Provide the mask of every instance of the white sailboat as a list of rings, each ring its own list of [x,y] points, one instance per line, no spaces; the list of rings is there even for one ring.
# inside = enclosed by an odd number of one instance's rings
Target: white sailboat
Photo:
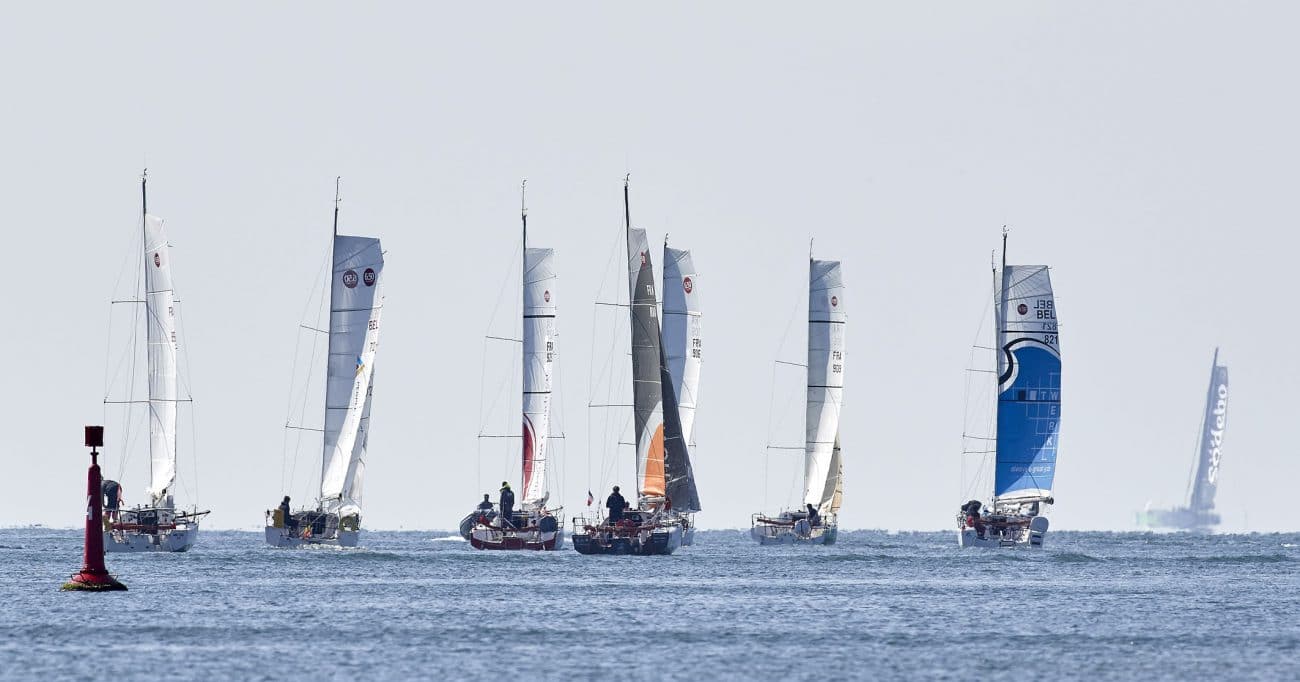
[[[662,325],[662,342],[669,382],[664,385],[664,394],[676,404],[682,442],[689,455],[684,461],[688,467],[695,459],[694,428],[702,364],[702,324],[700,278],[690,251],[670,248],[666,236],[664,246]],[[673,500],[671,512],[678,517],[683,529],[682,546],[692,546],[695,533],[694,514],[699,511],[699,501],[693,487],[685,490],[682,501]],[[672,479],[690,475],[693,479],[693,472],[669,472],[668,488],[674,488]]]
[[[839,436],[844,378],[846,312],[840,261],[810,260],[807,349],[806,429],[803,508],[783,511],[777,515],[755,514],[751,521],[751,538],[761,545],[794,544],[834,544],[838,533],[838,514],[842,500],[843,467]]]
[[[1147,509],[1139,515],[1139,525],[1151,528],[1162,528],[1198,532],[1212,531],[1222,520],[1215,510],[1215,498],[1227,419],[1228,397],[1228,368],[1218,362],[1219,353],[1216,347],[1213,357],[1210,378],[1200,430],[1201,434],[1195,459],[1186,504],[1172,509]]]
[[[362,508],[362,495],[374,384],[374,368],[383,305],[382,282],[384,254],[378,237],[338,235],[338,197],[336,184],[333,239],[331,255],[328,348],[320,488],[315,506],[292,512],[287,496],[279,509],[268,511],[264,537],[271,546],[285,548],[319,545],[354,547],[359,543]]]
[[[144,294],[148,388],[147,406],[149,427],[150,483],[147,489],[148,504],[121,509],[122,488],[116,480],[104,480],[102,490],[105,498],[104,545],[107,552],[131,552],[154,551],[183,552],[191,548],[197,539],[200,520],[210,512],[176,509],[174,488],[177,476],[177,443],[178,403],[182,402],[178,385],[177,356],[176,302],[172,282],[170,251],[163,220],[147,212],[147,170],[141,178]],[[137,402],[112,400],[106,397],[105,404]]]
[[[997,365],[996,428],[991,505],[975,498],[963,504],[957,518],[959,546],[988,548],[1027,546],[1041,549],[1049,526],[1044,507],[1054,503],[1052,492],[1057,456],[1061,390],[1061,363],[1057,314],[1047,265],[1006,265],[1006,235],[1004,231],[1001,273],[994,269],[994,299]]]
[[[504,550],[554,550],[563,547],[563,507],[549,508],[550,491],[548,483],[553,364],[557,354],[556,313],[556,275],[553,249],[528,247],[526,203],[520,208],[523,230],[522,289],[523,297],[522,320],[522,412],[522,504],[506,518],[498,507],[478,509],[461,522],[471,546],[477,549]]]

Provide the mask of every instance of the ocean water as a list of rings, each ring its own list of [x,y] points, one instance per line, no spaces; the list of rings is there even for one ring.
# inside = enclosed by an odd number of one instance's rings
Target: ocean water
[[[109,567],[131,590],[112,594],[62,593],[58,586],[80,565],[81,533],[67,530],[0,529],[0,679],[150,679],[598,679],[602,680],[857,679],[1300,679],[1300,537],[1294,534],[1209,536],[1052,532],[1046,550],[959,551],[951,533],[844,532],[832,547],[757,547],[740,531],[701,531],[694,546],[667,557],[584,557],[568,549],[551,553],[482,553],[444,532],[367,532],[357,550],[276,550],[263,546],[259,533],[203,531],[195,550],[182,555],[109,555]]]

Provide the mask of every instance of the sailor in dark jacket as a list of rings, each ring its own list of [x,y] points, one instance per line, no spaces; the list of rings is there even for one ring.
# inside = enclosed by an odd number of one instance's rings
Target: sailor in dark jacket
[[[515,500],[514,494],[508,482],[503,481],[500,491],[499,506],[503,524],[508,524],[513,527],[513,508]]]
[[[279,506],[281,512],[284,528],[288,529],[291,533],[296,531],[296,523],[292,516],[290,505],[290,497],[286,495]]]
[[[622,520],[623,514],[623,510],[627,507],[627,503],[619,491],[619,486],[613,486],[613,491],[607,499],[606,506],[609,510],[609,523],[612,525]]]

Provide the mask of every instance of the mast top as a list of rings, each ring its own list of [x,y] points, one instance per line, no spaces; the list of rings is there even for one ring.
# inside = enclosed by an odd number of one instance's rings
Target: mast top
[[[526,186],[527,180],[526,178],[521,181],[521,215],[523,238],[523,245],[526,250],[527,247],[527,219],[526,196]]]
[[[336,176],[336,190],[334,202],[333,231],[333,236],[337,237],[338,232],[337,229],[338,224],[339,208],[341,200],[340,193],[341,176]]]
[[[146,188],[147,182],[147,166],[142,170],[141,181],[142,205],[142,214],[147,214],[147,192]]]
[[[1006,265],[1007,237],[1009,230],[1005,224],[1002,226],[1002,267],[1005,271]]]

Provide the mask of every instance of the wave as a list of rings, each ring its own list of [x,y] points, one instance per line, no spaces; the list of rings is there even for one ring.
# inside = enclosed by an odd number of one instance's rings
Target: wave
[[[1072,552],[1064,552],[1050,554],[1050,560],[1059,563],[1095,563],[1105,561],[1103,559],[1082,553]]]
[[[433,538],[432,537],[431,542],[447,542],[464,543],[465,539],[458,535],[450,535],[446,536]]]

